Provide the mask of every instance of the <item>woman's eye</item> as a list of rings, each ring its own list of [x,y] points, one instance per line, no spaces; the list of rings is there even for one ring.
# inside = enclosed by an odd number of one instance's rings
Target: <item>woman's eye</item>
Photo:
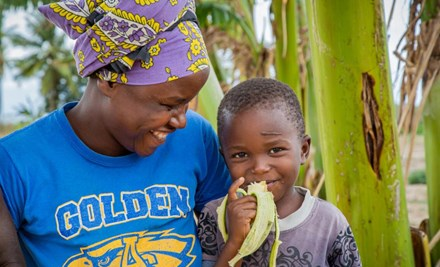
[[[248,155],[244,152],[238,152],[240,153],[236,153],[232,155],[232,158],[243,158],[247,156]]]
[[[185,105],[183,102],[182,104],[172,105],[164,104],[160,104],[167,109],[167,111],[179,110],[182,106],[186,106]]]
[[[163,104],[160,104],[160,105],[168,110],[171,110],[173,108],[169,105]]]
[[[284,150],[283,148],[277,147],[275,148],[273,148],[269,150],[269,153],[272,154],[280,152]]]
[[[167,111],[171,111],[176,108],[175,107],[175,106],[164,104],[162,104],[160,105],[167,109]]]

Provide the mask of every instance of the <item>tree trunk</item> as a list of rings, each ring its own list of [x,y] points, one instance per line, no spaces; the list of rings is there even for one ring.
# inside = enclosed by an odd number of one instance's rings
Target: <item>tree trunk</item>
[[[406,203],[405,192],[398,143],[386,41],[383,8],[380,0],[364,1],[330,1],[316,0],[307,2],[307,10],[312,59],[321,143],[326,181],[327,200],[337,205],[346,216],[352,227],[364,266],[414,266]]]

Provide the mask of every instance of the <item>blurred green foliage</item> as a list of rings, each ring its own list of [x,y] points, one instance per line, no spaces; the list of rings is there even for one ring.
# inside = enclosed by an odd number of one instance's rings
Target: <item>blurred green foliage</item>
[[[426,184],[426,174],[425,170],[416,170],[412,172],[411,172],[408,178],[409,185],[410,184]]]

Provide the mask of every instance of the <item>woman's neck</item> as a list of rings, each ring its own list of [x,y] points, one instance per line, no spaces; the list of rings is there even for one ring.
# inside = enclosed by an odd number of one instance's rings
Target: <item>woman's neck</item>
[[[125,148],[118,143],[107,129],[105,125],[105,119],[103,113],[104,111],[101,106],[102,95],[98,96],[95,94],[100,94],[97,88],[90,88],[88,87],[85,93],[85,97],[83,97],[75,107],[68,111],[66,115],[76,135],[92,150],[100,154],[111,156],[121,156],[130,153]]]

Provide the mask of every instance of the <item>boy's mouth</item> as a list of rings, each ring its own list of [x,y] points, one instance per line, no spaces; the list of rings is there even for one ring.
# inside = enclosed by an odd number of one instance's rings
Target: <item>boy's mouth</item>
[[[279,179],[275,179],[269,180],[270,179],[265,180],[267,179],[263,179],[261,180],[257,180],[248,182],[243,185],[243,188],[246,189],[247,189],[248,185],[250,185],[252,183],[258,183],[264,181],[265,181],[268,189],[272,187],[278,180],[279,182]]]
[[[270,191],[271,188],[275,185],[278,180],[269,180],[271,181],[266,181],[267,189]]]

